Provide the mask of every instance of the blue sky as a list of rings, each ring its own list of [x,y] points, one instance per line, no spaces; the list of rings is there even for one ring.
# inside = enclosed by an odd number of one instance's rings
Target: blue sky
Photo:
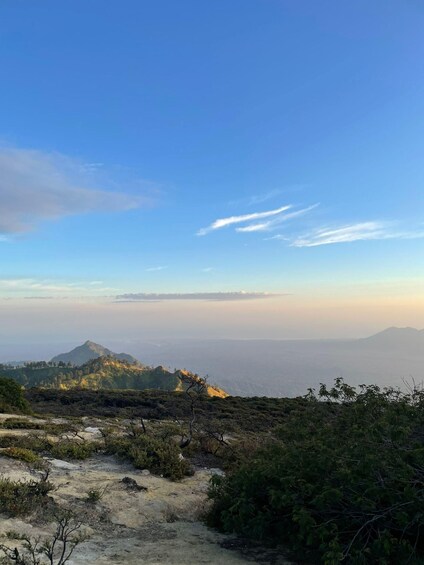
[[[113,297],[131,294],[130,300],[168,299],[211,292],[226,301],[261,301],[264,294],[296,295],[300,301],[315,294],[361,295],[369,297],[420,296],[424,277],[424,142],[424,8],[420,1],[213,0],[123,0],[16,2],[3,1],[0,8],[0,66],[2,70],[0,143],[0,295],[9,300],[30,297]]]

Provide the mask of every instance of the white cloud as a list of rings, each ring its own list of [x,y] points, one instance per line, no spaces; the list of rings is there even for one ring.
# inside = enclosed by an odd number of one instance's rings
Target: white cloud
[[[283,241],[291,241],[290,237],[280,234],[276,234],[276,235],[266,238],[264,238],[264,241],[278,240]]]
[[[61,218],[66,216],[91,212],[112,212],[139,207],[144,199],[113,191],[102,190],[94,186],[93,167],[59,154],[31,150],[2,147],[0,151],[0,233],[2,238],[8,234],[15,234],[31,230],[41,221]]]
[[[340,243],[346,243],[358,241],[373,240],[398,239],[411,239],[424,237],[424,232],[420,231],[412,232],[394,230],[392,224],[379,221],[370,221],[359,223],[346,225],[331,229],[327,228],[322,228],[314,231],[304,236],[298,238],[291,242],[291,246],[298,247],[312,247]]]
[[[236,229],[237,232],[244,233],[254,232],[261,231],[267,231],[269,224],[270,226],[270,222],[263,222],[265,223],[252,224],[245,226],[237,228]]]
[[[292,212],[287,214],[281,213],[277,217],[265,222],[260,223],[256,224],[250,224],[246,226],[236,228],[236,231],[242,233],[251,232],[266,231],[270,231],[274,229],[282,223],[301,216],[307,213],[318,206],[320,204],[315,204],[306,208]]]
[[[197,233],[198,236],[203,236],[213,231],[227,227],[236,224],[259,220],[270,217],[278,215],[286,211],[292,207],[292,205],[286,205],[279,208],[263,212],[259,212],[235,216],[219,219],[215,221],[209,226],[205,228],[200,229]]]
[[[152,272],[161,271],[167,269],[167,266],[157,266],[155,267],[150,267],[146,269],[145,268],[146,272]]]

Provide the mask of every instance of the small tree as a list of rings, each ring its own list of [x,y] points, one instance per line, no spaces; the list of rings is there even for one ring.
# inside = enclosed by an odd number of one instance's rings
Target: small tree
[[[16,410],[27,413],[30,412],[30,407],[24,396],[23,390],[22,386],[12,379],[3,377],[0,377],[0,412],[4,412],[12,410]]]

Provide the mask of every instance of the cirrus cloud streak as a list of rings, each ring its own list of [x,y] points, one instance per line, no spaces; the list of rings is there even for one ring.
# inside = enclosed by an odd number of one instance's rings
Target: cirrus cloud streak
[[[297,247],[314,247],[333,244],[372,240],[405,239],[416,239],[424,237],[424,231],[420,230],[414,231],[400,231],[393,228],[393,224],[379,221],[370,221],[366,222],[345,225],[335,228],[321,228],[303,236],[297,238],[292,241],[290,246]]]
[[[280,207],[276,209],[266,211],[234,216],[218,219],[209,226],[205,228],[200,229],[196,234],[200,236],[203,236],[213,231],[227,227],[235,224],[244,223],[255,221],[274,216],[277,216],[290,209],[293,205],[286,205]]]
[[[320,204],[315,204],[308,207],[286,214],[283,213],[272,219],[265,222],[258,223],[236,228],[236,231],[242,233],[254,232],[263,231],[270,231],[274,229],[281,224],[285,222],[304,215],[310,211],[318,207]]]

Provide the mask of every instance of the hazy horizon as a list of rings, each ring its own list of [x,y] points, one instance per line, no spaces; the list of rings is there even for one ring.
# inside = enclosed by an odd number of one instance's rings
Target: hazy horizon
[[[0,307],[3,323],[0,332],[0,355],[10,357],[5,350],[9,347],[13,351],[33,351],[32,357],[36,356],[37,346],[45,349],[46,345],[78,344],[88,339],[102,344],[163,339],[222,339],[311,340],[354,339],[366,337],[393,326],[421,328],[420,324],[421,316],[412,308],[410,312],[402,304],[398,307],[401,314],[397,319],[397,323],[392,323],[393,309],[381,312],[382,308],[376,309],[380,319],[365,320],[371,310],[368,304],[345,307],[332,313],[327,305],[310,307],[282,304],[268,298],[268,304],[249,305],[242,310],[238,304],[219,303],[195,304],[162,304],[112,305],[101,303],[93,307],[84,303],[48,306],[32,302],[31,307],[17,305],[9,301],[6,308]],[[342,311],[343,319],[338,319]],[[281,322],[283,314],[286,318]]]
[[[424,331],[411,328],[388,328],[378,334],[358,339],[306,340],[277,340],[197,339],[119,340],[110,340],[97,345],[106,346],[116,353],[130,354],[145,365],[156,367],[160,365],[170,370],[185,369],[196,373],[234,396],[295,396],[305,394],[309,388],[318,388],[321,382],[330,385],[340,376],[352,385],[373,384],[382,387],[391,386],[403,388],[413,383],[419,386],[424,382]],[[70,359],[76,346],[80,349],[81,342],[75,343],[41,343],[25,351],[36,351],[36,358],[21,356],[22,345],[17,349],[18,357],[1,359],[4,351],[12,352],[4,343],[0,350],[0,361],[15,362],[29,360],[48,360],[57,355],[71,352]],[[84,344],[89,350],[92,344]]]
[[[166,344],[184,344],[190,348],[190,344],[228,342],[226,343],[261,342],[290,343],[290,342],[323,344],[340,343],[355,343],[382,334],[388,330],[410,330],[414,332],[424,332],[424,329],[416,328],[409,326],[404,327],[391,326],[379,329],[376,333],[347,337],[318,337],[298,338],[288,337],[284,338],[266,337],[259,338],[255,337],[204,337],[198,336],[184,337],[158,336],[154,339],[140,337],[136,338],[117,337],[95,338],[88,336],[80,338],[65,340],[57,335],[54,340],[44,340],[28,342],[0,342],[0,363],[14,361],[18,362],[43,360],[47,361],[58,354],[64,353],[89,341],[108,348],[118,353],[129,353],[135,356],[142,362],[149,364],[149,359],[143,359],[142,348],[146,346],[154,350],[166,349]],[[154,359],[157,364],[172,365],[166,357],[161,360],[160,355]],[[189,362],[185,367],[191,369]]]

